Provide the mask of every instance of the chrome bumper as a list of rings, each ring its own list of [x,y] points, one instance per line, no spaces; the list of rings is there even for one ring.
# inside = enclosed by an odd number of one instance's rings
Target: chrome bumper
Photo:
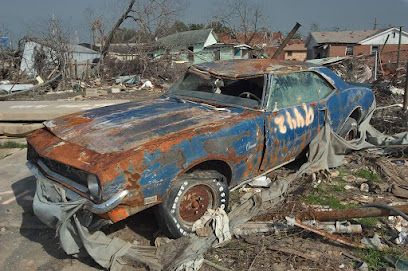
[[[39,160],[38,166],[30,162],[26,162],[28,167],[37,179],[43,179],[47,180],[55,185],[59,185],[66,193],[66,197],[70,200],[76,200],[80,199],[84,197],[74,191],[67,188],[60,184],[65,184],[73,187],[79,191],[83,193],[89,193],[88,188],[77,183],[71,180],[52,171],[43,163]],[[97,204],[88,199],[84,207],[86,209],[93,213],[98,214],[102,214],[106,213],[110,211],[120,204],[125,197],[129,194],[129,190],[124,190],[115,194],[108,200],[102,203]],[[46,175],[51,177],[57,181],[55,181],[47,177]],[[40,171],[42,170],[45,174]],[[41,170],[38,168],[41,167]]]

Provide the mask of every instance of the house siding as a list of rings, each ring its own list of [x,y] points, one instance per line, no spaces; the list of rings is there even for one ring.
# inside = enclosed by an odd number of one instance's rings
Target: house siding
[[[298,61],[305,61],[307,57],[307,52],[299,51],[286,51],[285,54],[285,60]],[[293,54],[289,55],[289,53],[290,52]]]
[[[328,53],[327,57],[331,57],[344,56],[346,55],[346,50],[347,46],[343,45],[329,45]]]

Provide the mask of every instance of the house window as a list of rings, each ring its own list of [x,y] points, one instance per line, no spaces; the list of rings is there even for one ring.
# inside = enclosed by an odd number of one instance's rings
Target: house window
[[[240,54],[240,49],[238,48],[234,48],[234,56],[238,57],[242,54]]]
[[[347,56],[351,56],[354,55],[354,49],[353,51],[354,47],[355,46],[347,46],[346,49],[346,54]]]
[[[292,51],[288,51],[287,54],[290,58],[292,55]]]
[[[373,55],[377,54],[378,50],[379,50],[379,46],[377,45],[372,45],[371,48],[371,54]]]

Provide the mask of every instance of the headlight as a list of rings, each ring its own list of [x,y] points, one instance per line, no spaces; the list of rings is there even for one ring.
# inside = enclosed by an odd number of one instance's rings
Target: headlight
[[[100,188],[97,176],[93,175],[94,174],[89,174],[87,178],[88,189],[89,189],[92,199],[96,200],[100,200]]]

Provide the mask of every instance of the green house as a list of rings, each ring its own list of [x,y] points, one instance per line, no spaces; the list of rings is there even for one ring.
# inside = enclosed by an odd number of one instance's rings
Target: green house
[[[218,43],[217,35],[213,31],[213,29],[203,29],[199,30],[195,30],[176,33],[162,38],[158,39],[156,43],[157,50],[152,54],[156,59],[165,54],[171,54],[175,61],[185,62],[189,62],[192,64],[197,64],[205,62],[209,62],[219,60],[240,59],[249,58],[249,52],[252,48],[250,46],[242,44],[241,45]]]

